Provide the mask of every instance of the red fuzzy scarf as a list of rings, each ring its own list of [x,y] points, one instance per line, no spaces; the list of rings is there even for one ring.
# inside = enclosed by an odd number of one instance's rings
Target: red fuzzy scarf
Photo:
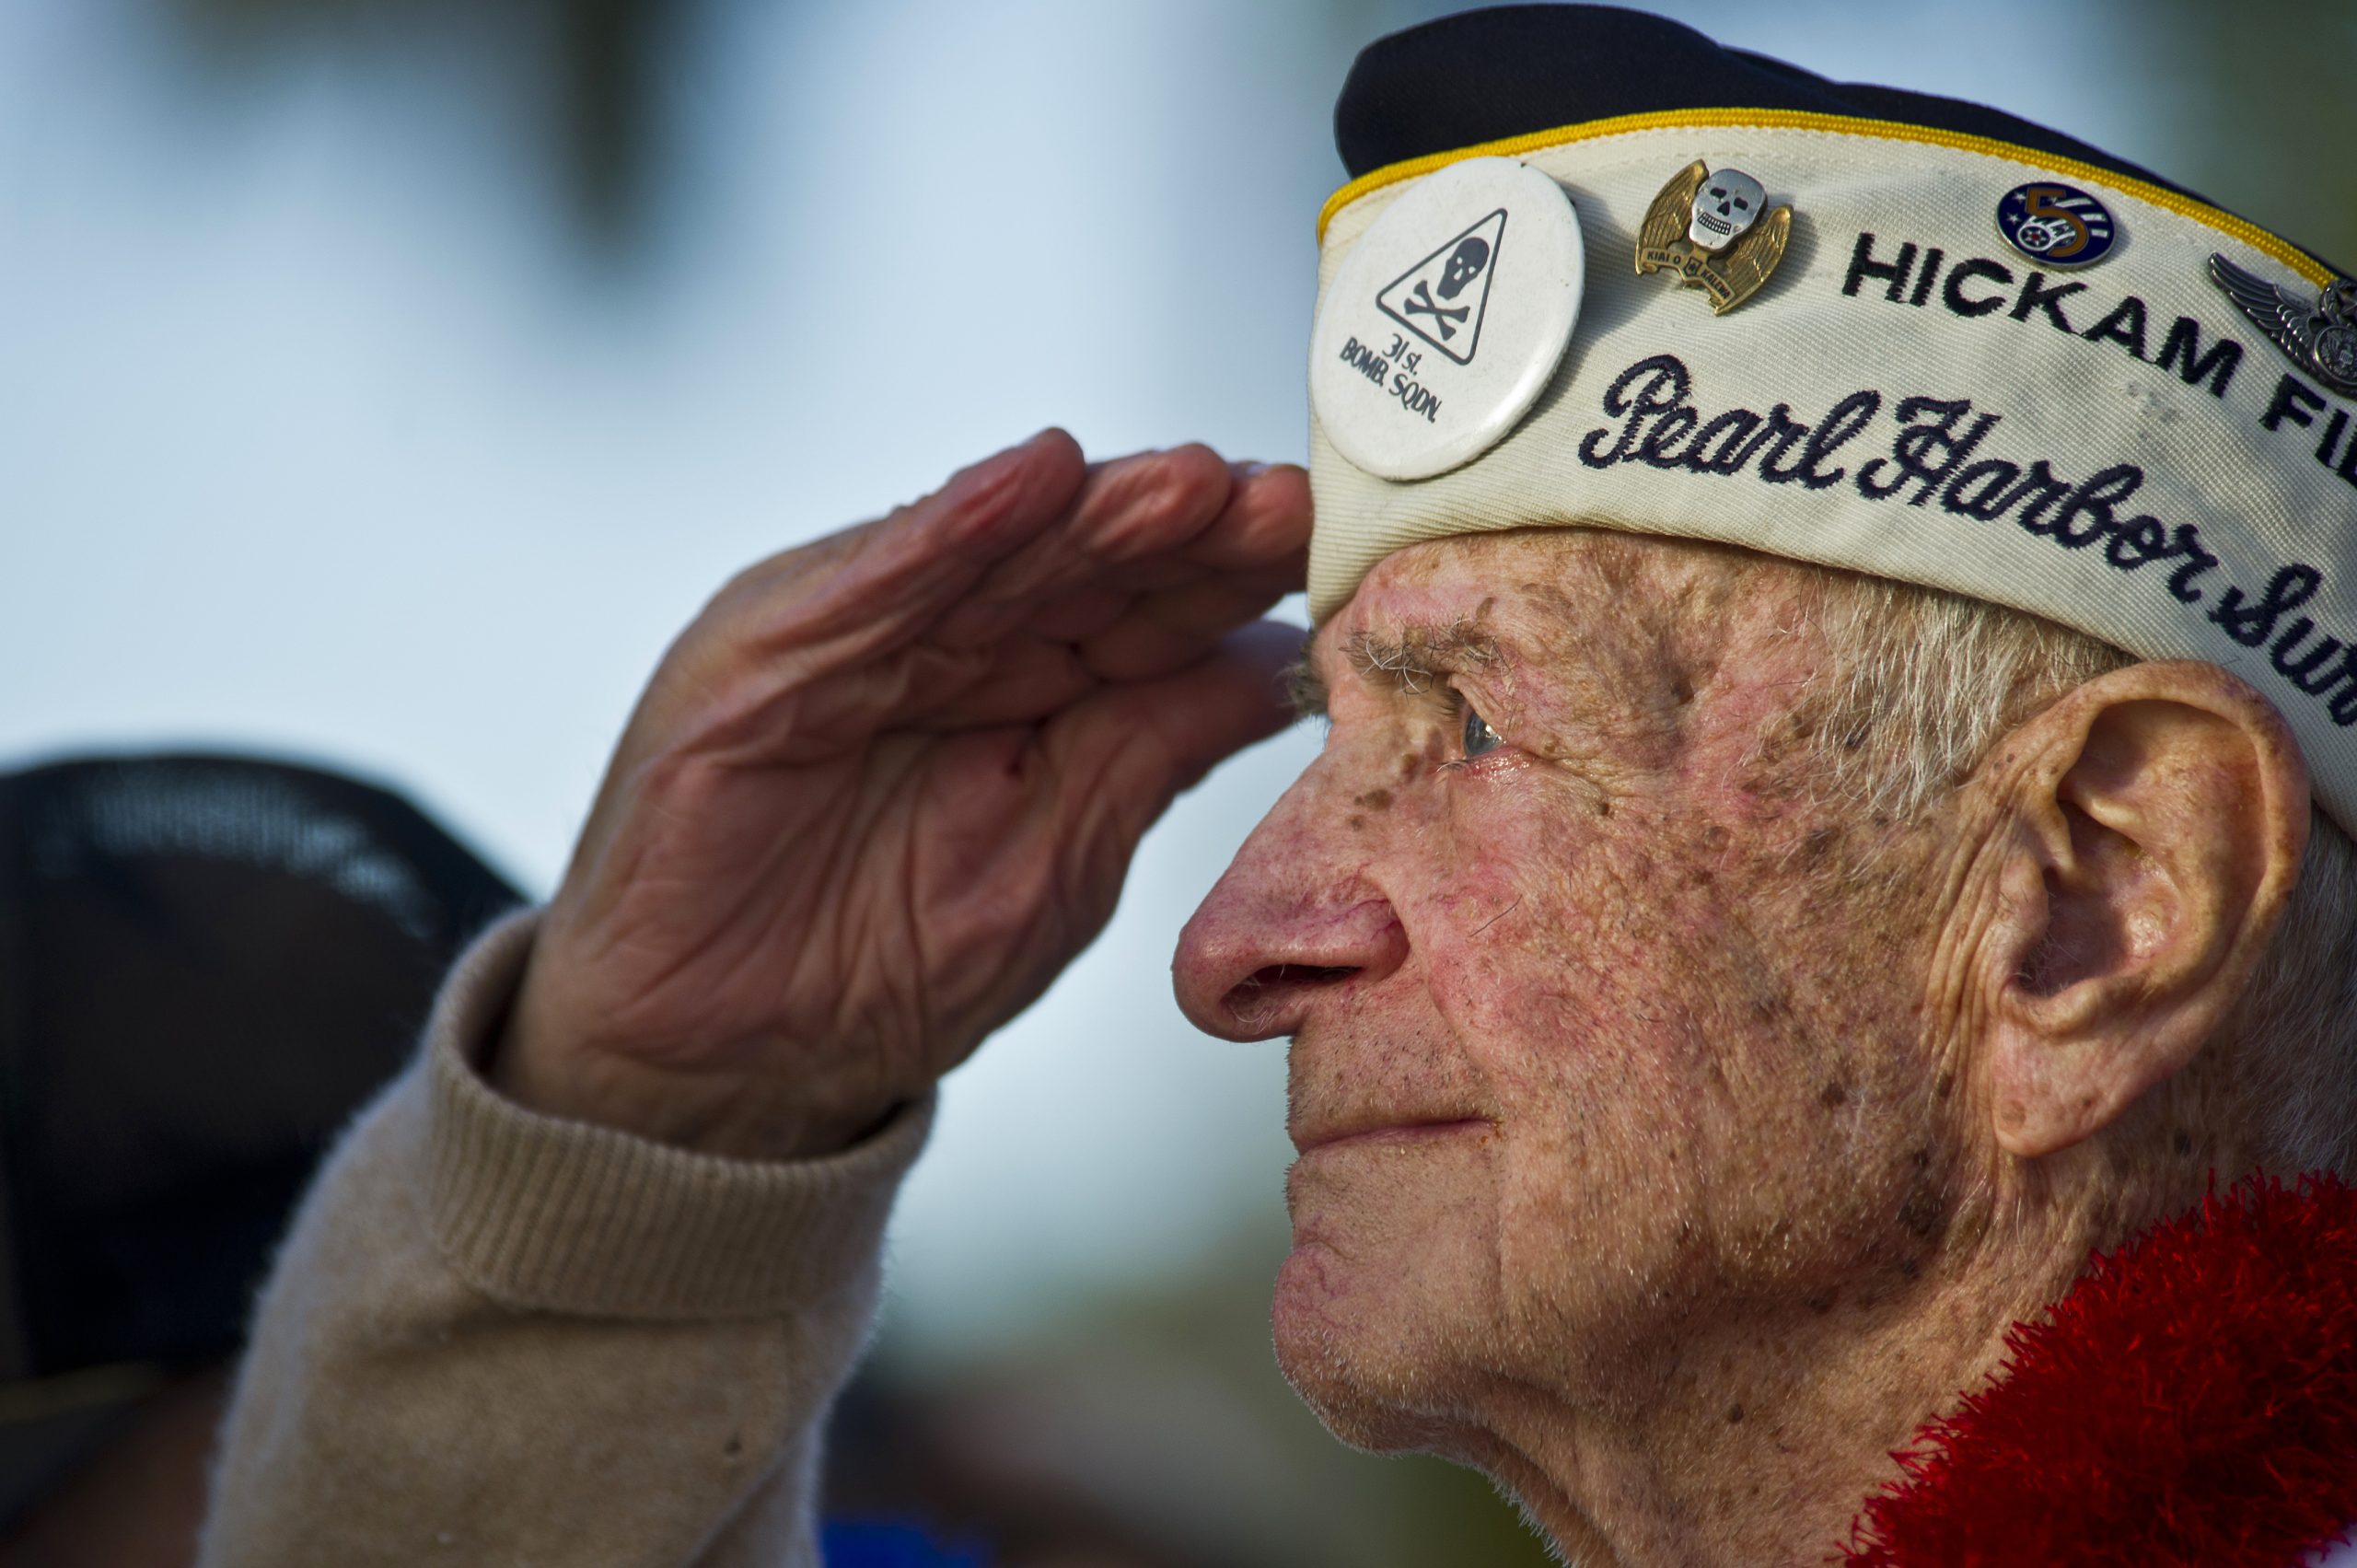
[[[1852,1532],[1848,1568],[2053,1568],[2119,1564],[2122,1568],[2289,1568],[2357,1518],[2357,1192],[2335,1176],[2314,1176],[2288,1190],[2272,1178],[2249,1180],[2102,1258],[2041,1320],[2012,1329],[2003,1370],[1954,1414],[1931,1422],[1898,1458],[1907,1476],[1867,1501]]]

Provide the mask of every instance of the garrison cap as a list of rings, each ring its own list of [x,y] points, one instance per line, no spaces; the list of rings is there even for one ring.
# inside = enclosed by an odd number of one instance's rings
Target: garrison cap
[[[2311,252],[2118,157],[1991,107],[1889,87],[1836,83],[1642,12],[1569,4],[1469,11],[1382,39],[1360,54],[1335,110],[1337,145],[1352,178],[1320,215],[1320,296],[1311,353],[1312,614],[1325,621],[1385,555],[1417,541],[1488,529],[1574,524],[1703,539],[1946,590],[2048,617],[2142,657],[2201,658],[2235,671],[2270,697],[2299,734],[2322,807],[2357,830],[2357,285]]]

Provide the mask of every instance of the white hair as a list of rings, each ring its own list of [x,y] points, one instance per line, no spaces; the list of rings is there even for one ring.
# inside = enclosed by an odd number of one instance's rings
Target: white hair
[[[1817,727],[1810,761],[1837,797],[1864,813],[1895,823],[1919,819],[1965,782],[1996,742],[2032,712],[2077,684],[2136,659],[2094,638],[2029,614],[1939,591],[1882,580],[1828,574],[1817,618],[1829,659],[1822,679],[1837,683],[1824,693],[1835,721]],[[2229,1026],[2261,1156],[2288,1169],[2349,1168],[2357,1141],[2357,850],[2338,825],[2315,814],[2300,877],[2273,941]]]

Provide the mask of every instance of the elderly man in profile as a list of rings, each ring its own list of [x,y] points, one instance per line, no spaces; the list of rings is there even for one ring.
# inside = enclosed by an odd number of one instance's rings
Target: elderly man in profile
[[[212,1562],[809,1563],[818,1429],[868,1324],[882,1223],[946,1073],[1037,994],[1104,922],[1137,838],[1178,790],[1286,719],[1276,691],[1297,638],[1256,620],[1306,571],[1317,628],[1292,683],[1329,735],[1185,930],[1175,967],[1182,1006],[1214,1035],[1289,1039],[1292,1250],[1275,1287],[1275,1345],[1291,1381],[1346,1442],[1445,1455],[1490,1473],[1570,1561],[1602,1564],[2313,1562],[2357,1515],[2357,1203],[2337,1176],[2357,1156],[2357,356],[2350,285],[2293,245],[2068,137],[1973,105],[1828,82],[1631,12],[1530,6],[1449,18],[1369,50],[1336,116],[1351,184],[1326,212],[1310,471],[1232,466],[1196,447],[1091,466],[1056,432],[999,455],[891,517],[749,569],[671,649],[631,723],[556,899],[488,934],[449,982],[419,1065],[358,1125],[323,1177],[278,1267],[229,1428],[207,1545]]]

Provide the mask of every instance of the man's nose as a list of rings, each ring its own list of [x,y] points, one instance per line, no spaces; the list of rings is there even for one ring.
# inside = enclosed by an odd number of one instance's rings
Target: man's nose
[[[1263,821],[1184,929],[1174,962],[1175,989],[1182,1010],[1198,1028],[1216,1037],[1245,1041],[1292,1034],[1318,999],[1376,981],[1395,971],[1408,956],[1409,942],[1393,906],[1353,861],[1342,859],[1310,818],[1315,804],[1287,800]]]

